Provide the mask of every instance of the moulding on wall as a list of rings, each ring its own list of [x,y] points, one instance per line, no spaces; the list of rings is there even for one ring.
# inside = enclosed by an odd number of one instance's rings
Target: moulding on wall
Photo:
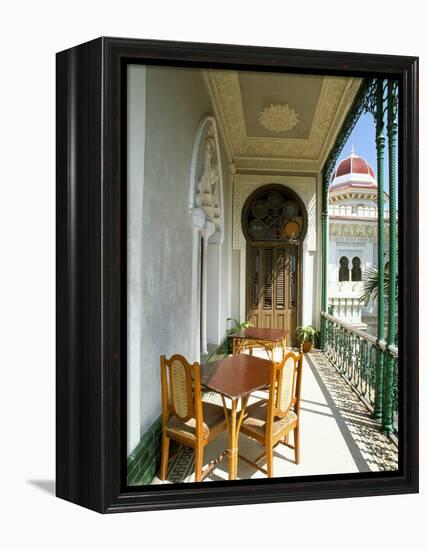
[[[294,171],[300,170],[317,172],[321,170],[331,143],[335,138],[347,112],[352,104],[362,80],[355,78],[324,77],[320,95],[308,138],[295,139],[274,137],[255,137],[247,135],[243,104],[238,71],[207,70],[203,72],[203,78],[213,104],[214,111],[219,122],[229,158],[233,158],[237,168],[260,170],[267,167],[271,170]]]
[[[351,223],[329,223],[329,235],[332,237],[350,237],[354,238],[359,237],[373,240],[377,240],[377,225],[373,223]],[[389,229],[387,225],[385,225],[385,235],[389,235]]]

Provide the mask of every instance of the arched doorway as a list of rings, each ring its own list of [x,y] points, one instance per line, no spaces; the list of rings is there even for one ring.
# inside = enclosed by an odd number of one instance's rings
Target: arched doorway
[[[301,245],[307,230],[307,214],[303,203],[297,194],[283,185],[273,184],[259,188],[247,199],[242,212],[242,227],[247,243],[246,302],[246,318],[256,327],[286,329],[290,331],[290,344],[296,345],[296,329],[300,321],[301,313]]]

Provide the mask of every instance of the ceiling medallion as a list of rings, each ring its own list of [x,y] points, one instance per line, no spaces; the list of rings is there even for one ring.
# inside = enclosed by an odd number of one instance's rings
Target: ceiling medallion
[[[268,107],[265,107],[259,115],[259,121],[263,127],[272,132],[280,133],[281,132],[286,132],[294,128],[299,122],[299,116],[294,109],[287,104],[283,105],[279,104],[272,104]]]

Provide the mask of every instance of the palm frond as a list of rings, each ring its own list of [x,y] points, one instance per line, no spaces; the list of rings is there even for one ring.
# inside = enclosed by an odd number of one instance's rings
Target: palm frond
[[[378,276],[379,276],[377,267],[368,267],[365,271],[363,278],[363,291],[360,297],[360,301],[366,304],[368,303],[370,299],[377,300],[379,287],[378,282]],[[389,279],[389,267],[387,263],[384,270],[384,295],[387,300],[390,292]]]

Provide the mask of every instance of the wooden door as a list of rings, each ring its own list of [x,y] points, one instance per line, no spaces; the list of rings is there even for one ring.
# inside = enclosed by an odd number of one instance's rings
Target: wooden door
[[[298,247],[294,245],[251,244],[248,248],[247,279],[247,319],[257,328],[278,328],[290,330],[290,343],[295,346],[298,303]]]

